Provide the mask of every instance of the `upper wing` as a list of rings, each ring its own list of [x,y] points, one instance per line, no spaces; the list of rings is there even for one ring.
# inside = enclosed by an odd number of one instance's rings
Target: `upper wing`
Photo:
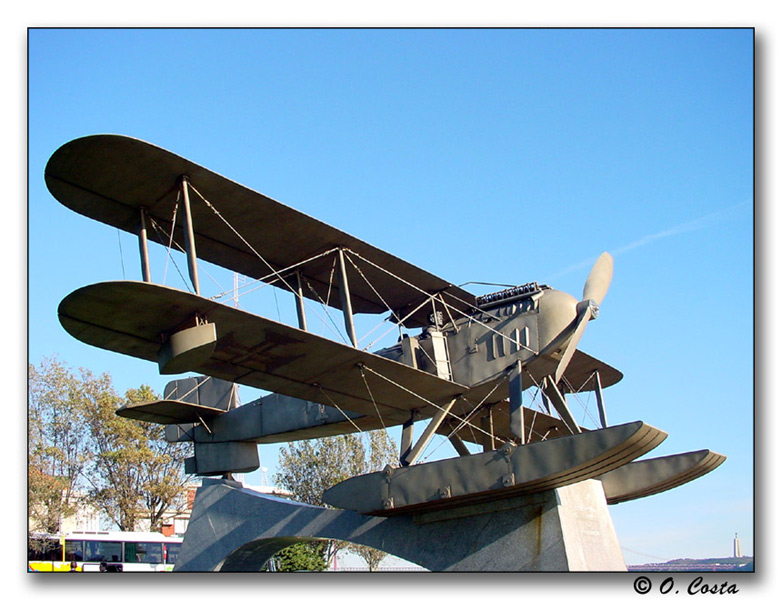
[[[419,409],[422,416],[431,415],[454,397],[470,391],[466,387],[405,365],[274,321],[179,290],[143,282],[123,281],[94,284],[74,291],[61,302],[58,310],[61,323],[70,334],[85,343],[116,352],[156,362],[166,336],[180,329],[197,315],[216,325],[218,339],[212,356],[198,366],[198,371],[206,375],[370,416],[379,414],[387,426],[408,421],[411,409]]]
[[[328,294],[335,255],[320,256],[325,252],[345,247],[364,259],[357,265],[370,284],[361,276],[352,277],[350,283],[352,307],[356,313],[384,313],[388,306],[401,317],[418,306],[431,294],[443,293],[450,304],[464,311],[476,306],[473,295],[419,268],[321,222],[165,150],[136,139],[114,135],[98,135],[76,139],[62,146],[50,158],[45,171],[47,186],[56,199],[74,211],[132,233],[139,232],[141,206],[168,235],[171,229],[181,176],[187,176],[192,186],[211,206],[190,194],[198,257],[257,279],[306,261],[298,269],[305,279],[304,294],[313,299],[328,299],[330,305],[341,308],[339,294]],[[432,309],[428,304],[404,322],[409,326],[425,326]],[[176,218],[174,240],[183,247],[182,216]],[[275,278],[273,284],[288,290],[291,284]],[[167,245],[169,237],[157,238],[150,234],[150,239]]]

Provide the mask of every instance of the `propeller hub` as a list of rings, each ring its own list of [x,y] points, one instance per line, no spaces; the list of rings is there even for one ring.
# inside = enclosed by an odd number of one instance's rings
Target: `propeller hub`
[[[599,313],[599,304],[595,300],[591,299],[580,301],[577,306],[577,311],[580,315],[584,311],[589,311],[589,316],[590,320],[598,319]]]

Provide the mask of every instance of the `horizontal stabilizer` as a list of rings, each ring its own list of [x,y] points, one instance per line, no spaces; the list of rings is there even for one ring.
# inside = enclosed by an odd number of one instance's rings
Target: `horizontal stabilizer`
[[[210,419],[222,414],[226,411],[212,407],[174,400],[159,400],[127,406],[116,411],[117,415],[126,418],[162,424],[188,424]]]

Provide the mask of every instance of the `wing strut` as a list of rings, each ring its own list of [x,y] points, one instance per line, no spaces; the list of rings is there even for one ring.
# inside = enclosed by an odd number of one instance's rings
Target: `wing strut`
[[[200,289],[197,270],[195,241],[189,195],[189,182],[187,176],[182,176],[181,181],[185,223],[184,222],[186,236],[185,241],[186,252],[188,257],[188,268],[190,277],[194,287],[195,294],[200,296]]]
[[[346,269],[344,255],[344,251],[341,247],[338,252],[339,264],[339,282],[342,310],[345,323],[345,327],[354,348],[358,347],[357,339],[354,324],[352,306]]]
[[[138,235],[142,274],[143,281],[149,283],[151,282],[151,273],[147,241],[148,243],[147,232],[147,212],[145,207],[140,207],[140,219]]]
[[[299,328],[306,331],[307,330],[307,326],[305,310],[303,289],[301,272],[296,269],[296,294],[297,312]]]

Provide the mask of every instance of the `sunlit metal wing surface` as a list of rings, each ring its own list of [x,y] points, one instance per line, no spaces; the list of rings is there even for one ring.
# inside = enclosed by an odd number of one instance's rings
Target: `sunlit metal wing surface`
[[[143,282],[121,281],[99,283],[76,290],[64,299],[59,306],[59,318],[64,328],[77,339],[97,347],[155,362],[165,337],[191,322],[195,314],[216,325],[218,339],[212,356],[197,367],[198,372],[222,379],[366,415],[380,414],[391,425],[409,420],[411,408],[432,414],[455,396],[470,391],[466,387],[388,359],[231,307],[180,290]]]
[[[353,312],[378,314],[388,311],[386,304],[401,317],[424,302],[427,294],[442,293],[445,299],[458,309],[467,312],[476,305],[473,295],[409,263],[306,215],[165,150],[137,139],[114,135],[97,135],[77,139],[65,144],[52,155],[45,169],[46,185],[57,200],[78,213],[132,233],[137,233],[140,223],[140,208],[145,207],[149,217],[164,232],[156,236],[150,231],[149,239],[167,245],[182,176],[186,176],[196,193],[190,194],[198,257],[256,279],[303,262],[336,248],[346,248],[367,260],[355,259],[355,264],[364,276],[357,274],[349,280]],[[303,263],[299,269],[304,279],[303,294],[314,300],[320,299],[340,309],[339,294],[328,294],[334,263],[334,253]],[[432,307],[429,303],[404,322],[409,326],[425,326]],[[181,248],[185,245],[181,214],[176,220],[173,239]],[[275,278],[273,284],[288,290],[292,279],[286,284]],[[211,206],[199,199],[200,194]]]

